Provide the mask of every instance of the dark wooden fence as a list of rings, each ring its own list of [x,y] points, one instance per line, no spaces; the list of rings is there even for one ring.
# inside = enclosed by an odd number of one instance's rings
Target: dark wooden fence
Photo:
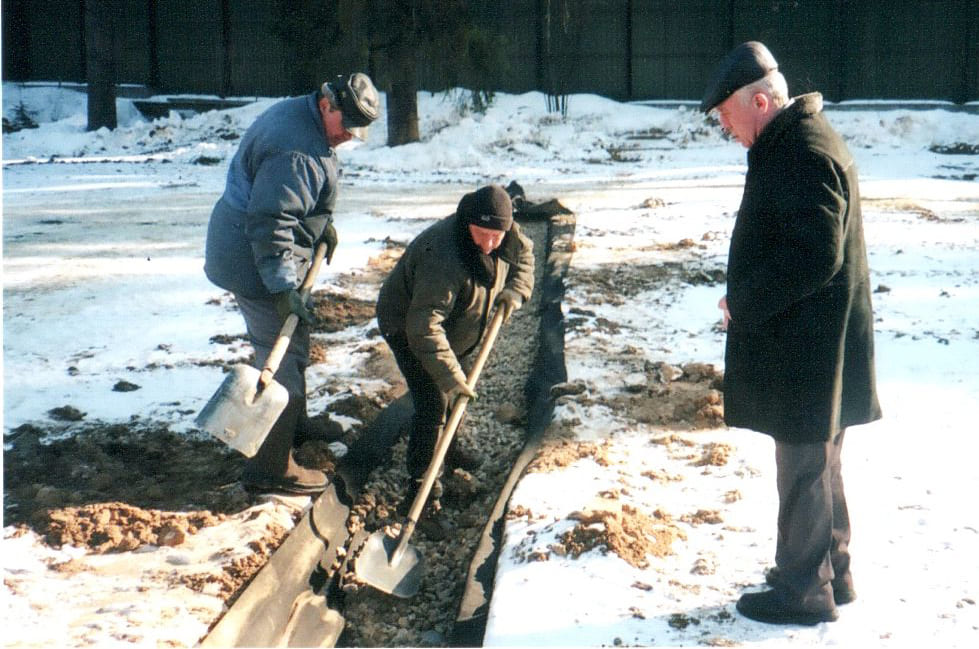
[[[832,102],[853,99],[933,99],[960,103],[979,100],[979,0],[477,0],[481,23],[507,37],[505,62],[495,89],[510,92],[541,90],[555,94],[594,93],[624,100],[698,99],[712,67],[731,47],[745,40],[763,40],[777,57],[794,93],[820,89]],[[118,0],[114,26],[116,81],[146,86],[158,93],[196,93],[226,96],[279,96],[301,92],[338,72],[367,68],[366,54],[338,43],[319,63],[322,78],[312,78],[294,64],[299,43],[284,43],[270,30],[276,12],[274,0]],[[83,0],[3,0],[3,80],[85,82]],[[434,67],[421,62],[422,87],[437,91],[448,85]],[[385,70],[373,71],[383,87]]]

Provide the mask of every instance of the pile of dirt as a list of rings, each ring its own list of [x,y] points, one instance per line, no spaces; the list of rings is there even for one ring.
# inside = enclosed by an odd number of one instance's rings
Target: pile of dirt
[[[238,479],[246,458],[205,433],[174,433],[166,425],[138,420],[113,424],[85,420],[84,403],[52,409],[49,423],[24,424],[4,435],[4,524],[16,527],[15,535],[32,530],[53,547],[68,545],[89,548],[92,553],[125,552],[147,545],[176,546],[201,529],[216,524],[259,503],[260,499],[244,490]],[[217,590],[229,605],[285,538],[288,530],[277,526],[249,548],[253,553],[236,559],[223,573],[173,577],[188,587],[205,593]],[[365,324],[374,316],[374,303],[320,291],[313,296],[317,334]],[[381,400],[354,394],[332,402],[330,411],[312,415],[314,425],[334,430],[343,440],[355,439],[362,427],[355,425],[344,432],[329,414],[343,415],[369,423],[385,405]],[[335,459],[324,442],[308,442],[296,454],[302,464],[331,471]],[[211,342],[240,347],[247,363],[252,351],[242,336],[218,335]],[[318,357],[314,343],[313,362]]]
[[[148,424],[102,424],[95,422],[75,426],[70,437],[52,438],[53,431],[26,424],[15,429],[5,439],[7,447],[4,453],[4,519],[7,524],[30,526],[46,535],[57,518],[64,526],[67,520],[79,518],[79,526],[90,530],[86,538],[69,535],[55,544],[78,541],[105,552],[107,540],[118,537],[108,527],[118,527],[123,520],[132,539],[150,538],[160,517],[133,515],[136,510],[207,512],[217,515],[237,512],[251,505],[252,501],[236,482],[244,458],[222,443],[210,438],[200,438],[174,433],[164,426]],[[55,531],[52,542],[61,537],[62,531]],[[131,542],[119,540],[123,547]]]
[[[622,391],[599,398],[597,402],[607,405],[614,411],[638,422],[681,430],[713,429],[724,426],[723,393],[723,374],[709,364],[691,363],[680,366],[673,366],[661,362],[645,364],[643,371],[630,376]]]
[[[319,291],[313,294],[313,312],[317,320],[314,330],[319,333],[332,333],[354,326],[361,326],[369,322],[375,315],[375,302],[359,299],[331,291]]]
[[[653,518],[624,503],[620,509],[585,511],[572,513],[569,518],[578,522],[574,527],[558,537],[558,542],[550,547],[557,554],[567,555],[576,558],[584,553],[597,548],[604,552],[612,552],[634,567],[644,568],[649,565],[647,556],[664,557],[672,553],[672,542],[678,538],[685,538],[684,532],[671,522],[670,517],[659,510],[653,512]]]
[[[609,466],[610,462],[608,455],[610,444],[606,442],[601,444],[560,439],[548,439],[543,442],[534,460],[528,465],[527,472],[549,472],[564,468],[581,459],[591,458],[601,466]]]

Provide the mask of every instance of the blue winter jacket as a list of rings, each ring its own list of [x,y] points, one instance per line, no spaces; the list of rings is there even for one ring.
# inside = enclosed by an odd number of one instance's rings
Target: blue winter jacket
[[[213,209],[208,226],[204,269],[207,276],[217,286],[249,298],[261,298],[298,286],[315,244],[331,221],[337,193],[338,162],[335,152],[329,145],[318,107],[318,92],[305,96],[286,99],[273,105],[256,119],[246,132],[228,170],[225,191]]]

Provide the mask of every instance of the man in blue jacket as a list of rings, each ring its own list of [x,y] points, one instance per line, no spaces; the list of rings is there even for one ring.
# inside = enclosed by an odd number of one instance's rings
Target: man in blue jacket
[[[338,161],[335,148],[352,138],[366,139],[367,128],[379,115],[379,96],[370,78],[366,74],[356,73],[324,83],[317,92],[280,101],[261,114],[245,133],[228,171],[225,190],[213,209],[208,226],[204,270],[211,282],[233,293],[244,318],[248,334],[255,351],[255,366],[261,369],[288,314],[295,313],[301,319],[275,377],[288,391],[290,401],[254,457],[250,458],[241,477],[247,489],[312,494],[322,491],[328,482],[324,473],[297,465],[292,450],[311,436],[306,409],[305,369],[309,363],[310,326],[314,319],[298,292],[317,242],[328,243],[327,264],[331,259],[338,239],[331,221],[338,190]]]
[[[846,429],[881,418],[875,385],[873,320],[869,274],[862,221],[857,166],[847,147],[822,113],[822,95],[813,92],[792,98],[770,50],[755,40],[738,46],[720,63],[706,90],[701,107],[704,112],[716,110],[723,128],[748,149],[745,187],[730,241],[726,294],[720,303],[727,331],[724,388],[725,421],[728,425],[756,430],[774,438],[779,504],[775,569],[767,575],[771,590],[743,594],[736,609],[748,618],[768,623],[813,625],[838,619],[837,607],[855,599],[849,552],[850,526],[841,472],[841,452]]]

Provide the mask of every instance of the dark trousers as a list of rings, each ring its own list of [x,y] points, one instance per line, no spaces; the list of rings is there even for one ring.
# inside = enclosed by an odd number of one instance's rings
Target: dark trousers
[[[307,421],[305,368],[309,365],[310,328],[300,320],[290,340],[290,344],[273,378],[288,391],[289,399],[287,406],[275,422],[255,456],[249,458],[243,475],[255,478],[280,478],[296,472],[292,455],[292,449],[297,429]],[[254,366],[261,370],[281,330],[282,321],[271,298],[263,299],[251,299],[236,295],[236,300],[245,321],[250,340],[255,352]]]
[[[274,300],[270,298],[246,298],[239,295],[234,295],[245,322],[250,341],[255,351],[254,367],[261,369],[269,355],[281,329],[283,323],[277,311]],[[301,319],[292,336],[286,353],[274,377],[288,392],[291,399],[300,399],[305,401],[306,391],[305,370],[309,363],[310,329]]]
[[[384,335],[407,384],[414,410],[410,423],[407,451],[407,469],[411,478],[422,479],[432,458],[435,446],[445,421],[448,401],[446,396],[410,350],[406,336],[402,332]]]
[[[778,529],[776,564],[779,569],[779,582],[776,587],[785,590],[791,598],[809,610],[825,610],[833,607],[833,587],[851,586],[849,545],[850,525],[841,473],[841,450],[845,433],[843,429],[828,443],[792,444],[776,442],[777,487],[779,498]]]

